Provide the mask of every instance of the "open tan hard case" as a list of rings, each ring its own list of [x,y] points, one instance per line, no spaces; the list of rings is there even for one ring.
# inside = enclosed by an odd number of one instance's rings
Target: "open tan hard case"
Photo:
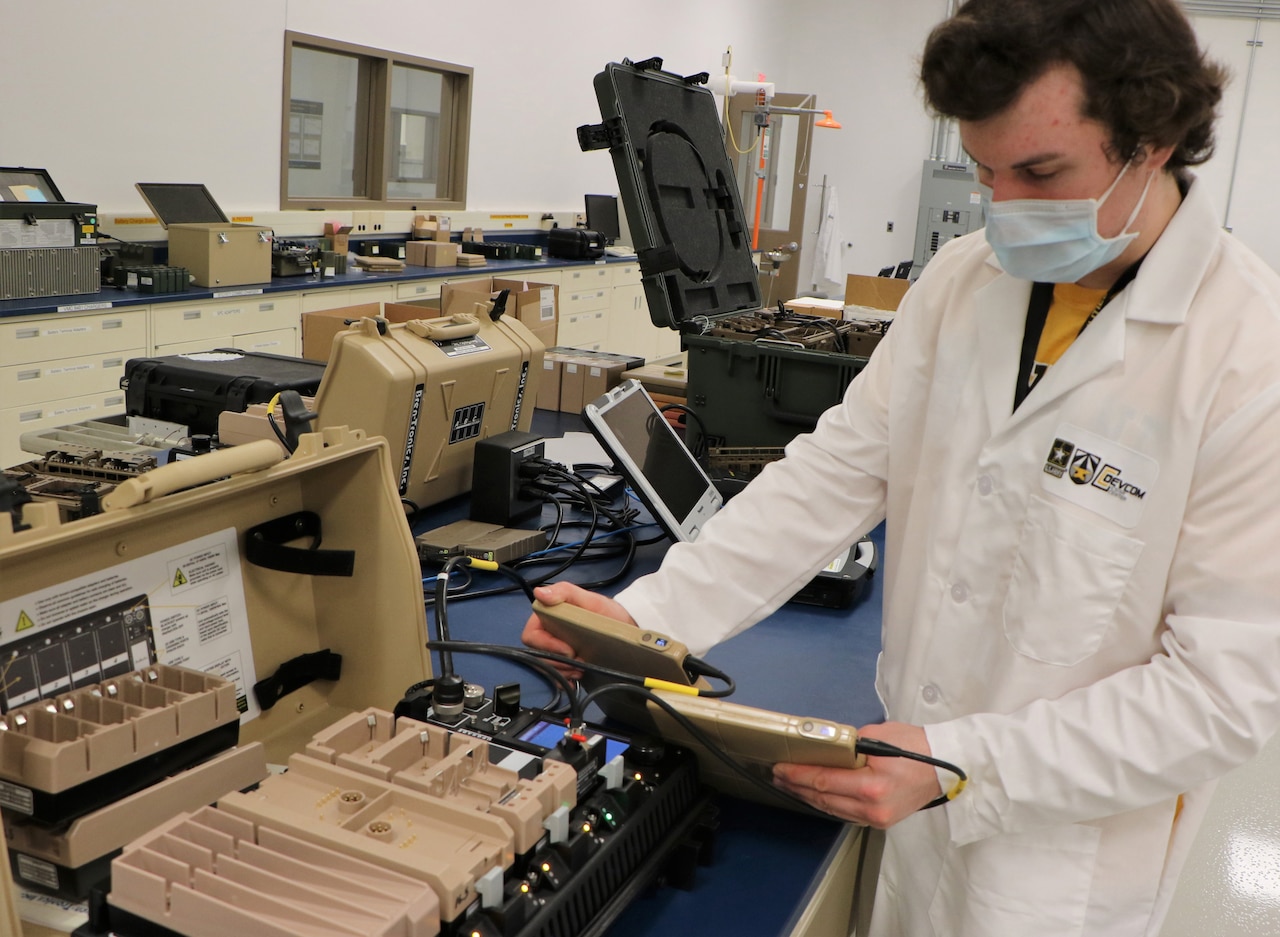
[[[273,675],[283,663],[324,648],[342,656],[339,679],[317,680],[281,696],[272,707],[241,726],[240,742],[263,741],[269,761],[282,763],[318,730],[344,715],[373,706],[391,709],[409,686],[429,676],[420,567],[394,481],[387,442],[339,427],[303,437],[296,453],[285,462],[275,442],[259,441],[172,464],[125,483],[105,501],[103,514],[61,525],[55,505],[26,504],[22,522],[30,528],[14,531],[8,517],[0,517],[0,601],[31,593],[233,527],[236,532],[247,617],[248,628],[257,680]],[[307,511],[319,517],[322,551],[351,551],[352,575],[311,575],[268,568],[246,561],[248,532],[258,524]],[[0,622],[0,641],[14,636],[14,622]],[[308,550],[312,538],[301,537],[286,545]]]

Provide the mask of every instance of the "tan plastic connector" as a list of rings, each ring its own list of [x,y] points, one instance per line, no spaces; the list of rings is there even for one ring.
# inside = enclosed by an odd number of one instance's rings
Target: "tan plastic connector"
[[[0,777],[29,789],[58,793],[239,719],[235,684],[218,676],[194,670],[157,664],[101,683],[15,709],[7,717],[8,729],[0,732]]]
[[[308,839],[206,807],[196,813],[180,815],[132,844],[112,864],[111,905],[179,933],[205,935],[237,934],[246,937],[296,937],[309,934],[330,937],[436,937],[440,929],[439,901],[433,889],[419,877],[404,875]]]
[[[243,789],[259,782],[267,775],[266,755],[261,743],[254,743],[245,747],[232,749],[74,821],[66,828],[51,828],[5,815],[6,839],[11,850],[69,868],[78,868],[122,847],[160,822],[185,811],[195,810],[232,791]]]
[[[543,771],[534,779],[523,779],[515,772],[490,763],[488,741],[406,718],[396,719],[391,713],[375,708],[351,715],[317,734],[306,748],[305,755],[430,795],[448,799],[504,819],[513,830],[516,853],[524,853],[534,847],[544,831],[543,821],[561,806],[573,807],[576,803],[576,771],[562,762],[544,761]]]
[[[290,759],[287,773],[269,776],[254,792],[231,794],[218,802],[219,811],[251,821],[258,827],[272,829],[430,884],[440,901],[440,919],[451,922],[476,898],[476,881],[496,866],[507,870],[514,860],[512,831],[506,822],[462,805],[424,795],[297,754]]]

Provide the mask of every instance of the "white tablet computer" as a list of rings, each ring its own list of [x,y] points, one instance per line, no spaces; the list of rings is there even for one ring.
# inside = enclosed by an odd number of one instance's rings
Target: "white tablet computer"
[[[693,541],[705,523],[723,505],[723,498],[638,380],[627,380],[586,406],[582,414],[589,427],[630,483],[637,495],[672,539],[678,541]]]

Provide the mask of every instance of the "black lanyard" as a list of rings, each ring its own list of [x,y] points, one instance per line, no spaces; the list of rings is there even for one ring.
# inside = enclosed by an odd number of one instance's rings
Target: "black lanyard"
[[[1031,291],[1020,357],[1018,376],[1015,389],[1014,411],[1018,408],[1032,388],[1031,378],[1035,364],[1035,357],[1053,300],[1055,284],[1035,282]],[[1109,302],[1125,288],[1136,276],[1142,262],[1141,258],[1124,271],[1081,325],[1077,338]]]

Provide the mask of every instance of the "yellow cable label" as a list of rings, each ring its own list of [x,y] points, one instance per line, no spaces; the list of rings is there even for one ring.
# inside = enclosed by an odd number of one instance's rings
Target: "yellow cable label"
[[[646,677],[644,683],[644,687],[652,689],[660,689],[691,696],[698,696],[699,692],[698,688],[690,686],[681,685],[651,677]]]

